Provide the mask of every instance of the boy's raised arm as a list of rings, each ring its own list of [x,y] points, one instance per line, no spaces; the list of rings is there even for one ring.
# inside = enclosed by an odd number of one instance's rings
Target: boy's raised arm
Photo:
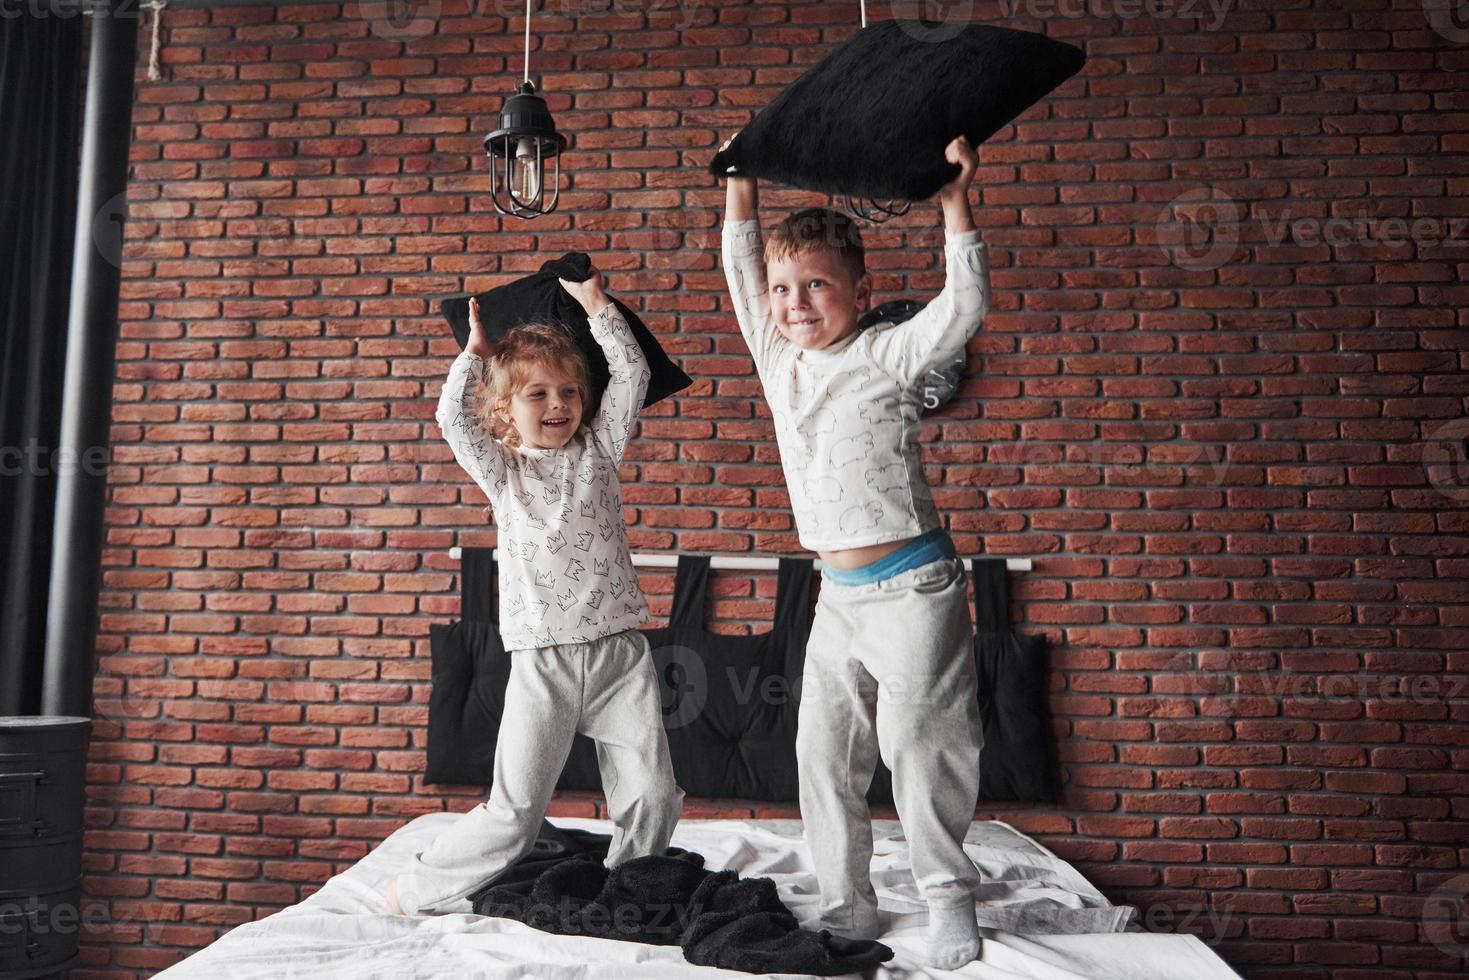
[[[590,423],[593,436],[600,441],[617,463],[621,462],[648,388],[652,372],[624,316],[605,291],[600,271],[593,270],[592,276],[582,284],[559,279],[562,286],[580,303],[587,314],[592,334],[606,357],[610,377],[597,411]]]
[[[726,180],[727,185],[725,222],[736,221],[754,220],[758,218],[758,184],[755,178],[730,176]]]
[[[771,323],[763,247],[758,217],[758,188],[755,178],[727,176],[726,212],[722,235],[722,261],[739,328],[755,360],[758,371],[762,370],[784,339]]]
[[[946,159],[961,166],[960,173],[938,193],[945,226],[946,283],[942,291],[910,320],[891,328],[869,332],[871,357],[902,385],[913,385],[931,369],[959,355],[988,313],[991,290],[987,249],[973,221],[967,193],[977,167],[977,155],[962,135],[950,143],[945,152]]]

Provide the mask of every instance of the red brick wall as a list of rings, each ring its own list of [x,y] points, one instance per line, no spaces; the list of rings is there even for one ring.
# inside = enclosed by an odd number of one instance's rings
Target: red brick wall
[[[1018,621],[1055,641],[1052,705],[1066,785],[1059,806],[1000,810],[1158,928],[1197,931],[1251,978],[1448,977],[1457,948],[1421,910],[1436,887],[1463,906],[1469,480],[1464,471],[1466,252],[1469,34],[1445,11],[1315,2],[1231,4],[1221,23],[1185,19],[1182,0],[1147,18],[1125,3],[1076,17],[1038,0],[1007,20],[998,4],[975,4],[974,17],[1083,43],[1091,59],[1082,76],[982,148],[975,212],[991,249],[995,298],[961,396],[924,429],[929,475],[962,552],[1034,556],[1035,572],[1013,578]],[[703,168],[717,143],[857,25],[856,3],[654,3],[556,0],[536,20],[532,69],[571,144],[559,212],[529,223],[497,218],[489,204],[481,139],[520,75],[521,19],[450,0],[413,41],[338,5],[166,11],[162,83],[139,78],[135,112],[87,847],[87,890],[110,922],[84,943],[85,978],[145,976],[240,924],[303,898],[417,813],[473,805],[475,790],[422,785],[431,626],[457,612],[456,544],[490,544],[480,494],[454,464],[431,419],[439,384],[456,349],[430,298],[498,283],[565,249],[589,250],[697,382],[647,414],[622,476],[636,549],[780,553],[796,549],[769,422],[717,268],[720,192]],[[939,288],[937,208],[930,205],[867,235],[881,299]],[[765,622],[774,580],[718,579],[714,614],[728,630]],[[1214,213],[1249,215],[1243,227],[1212,221],[1220,250],[1175,243],[1212,222],[1195,204],[1212,194]],[[690,816],[767,813],[736,801],[694,802]],[[657,614],[667,611],[668,577],[646,576]],[[767,190],[768,213],[816,198]],[[556,813],[594,815],[595,801],[570,799]],[[1404,219],[1396,236],[1364,219]]]

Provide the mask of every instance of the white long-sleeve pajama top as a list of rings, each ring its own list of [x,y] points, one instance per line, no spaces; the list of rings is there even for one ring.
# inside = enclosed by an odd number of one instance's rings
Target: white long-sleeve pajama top
[[[480,400],[488,395],[489,363],[466,350],[455,359],[441,393],[435,418],[457,461],[489,497],[498,524],[500,631],[507,651],[589,641],[643,625],[649,614],[628,550],[617,471],[652,374],[624,317],[612,303],[589,318],[592,333],[607,358],[611,378],[594,417],[559,451],[507,446],[481,425]]]
[[[844,550],[911,538],[940,525],[922,469],[917,435],[921,410],[921,381],[929,370],[959,355],[988,312],[990,288],[987,250],[977,231],[946,235],[946,282],[942,291],[912,318],[900,324],[879,324],[820,350],[802,350],[781,335],[772,317],[759,222],[747,220],[725,222],[722,243],[723,262],[740,330],[752,354],[773,415],[783,467],[801,545],[813,551]]]

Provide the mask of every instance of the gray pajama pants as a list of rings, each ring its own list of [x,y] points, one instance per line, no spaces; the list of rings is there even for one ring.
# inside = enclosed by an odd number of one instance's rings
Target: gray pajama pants
[[[870,812],[865,799],[879,755],[892,772],[896,808],[910,848],[915,882],[922,897],[932,906],[951,907],[971,901],[980,876],[961,845],[974,814],[979,778],[978,762],[982,739],[972,647],[972,627],[962,561],[944,558],[873,584],[845,587],[823,578],[804,668],[797,741],[801,812],[821,894],[821,925],[839,932],[864,931],[876,923],[877,903],[869,872],[873,846]]]
[[[633,629],[593,641],[511,651],[512,665],[494,761],[493,783],[488,800],[463,815],[414,858],[412,869],[397,879],[399,901],[406,913],[442,910],[493,880],[532,848],[577,731],[594,739],[608,810],[614,829],[606,864],[609,868],[636,857],[664,852],[682,810],[683,793],[676,785],[661,719],[660,688],[646,637]]]

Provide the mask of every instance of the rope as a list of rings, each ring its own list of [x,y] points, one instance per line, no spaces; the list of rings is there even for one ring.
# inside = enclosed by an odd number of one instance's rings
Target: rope
[[[147,0],[141,6],[153,12],[152,21],[152,34],[147,76],[150,81],[158,82],[163,79],[160,60],[161,42],[161,14],[167,4],[167,0]]]

